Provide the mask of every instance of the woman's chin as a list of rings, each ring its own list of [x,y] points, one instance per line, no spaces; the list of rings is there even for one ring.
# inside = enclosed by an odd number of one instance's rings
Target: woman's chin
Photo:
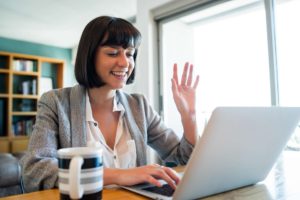
[[[116,90],[119,89],[123,89],[124,88],[126,84],[125,83],[123,84],[115,85],[111,86],[111,88]]]

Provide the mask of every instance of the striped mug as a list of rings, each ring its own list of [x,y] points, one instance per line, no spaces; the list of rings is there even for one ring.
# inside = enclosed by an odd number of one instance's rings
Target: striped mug
[[[71,148],[64,148],[58,150],[58,161],[59,171],[58,175],[59,179],[60,200],[73,199],[80,199],[85,200],[89,199],[98,200],[102,199],[103,179],[103,168],[102,149],[95,147],[75,147]]]

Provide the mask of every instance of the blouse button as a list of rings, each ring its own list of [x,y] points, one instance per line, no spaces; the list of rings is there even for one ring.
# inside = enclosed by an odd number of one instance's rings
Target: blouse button
[[[94,126],[97,127],[97,123],[94,123]]]

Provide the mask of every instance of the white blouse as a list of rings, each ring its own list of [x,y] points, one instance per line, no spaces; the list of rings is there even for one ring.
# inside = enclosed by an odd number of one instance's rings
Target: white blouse
[[[117,131],[113,150],[108,146],[102,133],[98,126],[98,122],[94,120],[92,113],[91,105],[89,99],[88,92],[86,92],[86,114],[87,140],[87,144],[95,144],[95,143],[103,149],[103,161],[104,167],[113,168],[129,168],[136,167],[136,156],[137,158],[136,151],[135,142],[132,138],[129,132],[124,116],[125,110],[122,104],[116,100],[116,95],[113,101],[113,112],[120,112],[119,121],[118,120]]]

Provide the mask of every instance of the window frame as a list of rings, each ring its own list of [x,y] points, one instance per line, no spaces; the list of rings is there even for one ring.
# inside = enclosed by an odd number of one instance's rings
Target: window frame
[[[237,1],[235,0],[201,0],[203,1],[191,0],[193,1],[182,2],[184,1],[172,2],[152,11],[157,29],[157,34],[158,38],[157,42],[158,74],[158,79],[159,112],[162,117],[164,117],[163,92],[164,85],[163,84],[164,76],[163,78],[162,45],[161,39],[163,35],[162,30],[163,24],[167,23],[173,20],[202,10],[207,9],[220,4],[230,2]],[[260,3],[263,1],[263,5],[265,10],[267,37],[269,66],[270,87],[271,101],[271,106],[280,106],[279,92],[278,73],[277,53],[276,38],[275,15],[275,0],[248,0],[254,2],[251,4]]]

